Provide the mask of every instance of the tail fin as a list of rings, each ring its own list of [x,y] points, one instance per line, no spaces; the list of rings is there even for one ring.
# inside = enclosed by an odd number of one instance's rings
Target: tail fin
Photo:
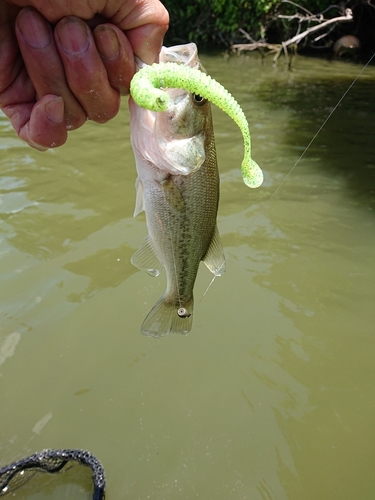
[[[143,322],[141,329],[141,332],[145,335],[157,338],[164,336],[170,333],[175,333],[186,334],[191,330],[192,326],[193,298],[187,303],[185,303],[180,306],[166,302],[165,300],[165,296],[163,295],[154,306]]]

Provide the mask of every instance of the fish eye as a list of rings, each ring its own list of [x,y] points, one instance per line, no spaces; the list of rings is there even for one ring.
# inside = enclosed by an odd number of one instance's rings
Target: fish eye
[[[207,101],[208,100],[198,94],[193,93],[192,95],[193,101],[196,105],[200,106],[204,105]]]

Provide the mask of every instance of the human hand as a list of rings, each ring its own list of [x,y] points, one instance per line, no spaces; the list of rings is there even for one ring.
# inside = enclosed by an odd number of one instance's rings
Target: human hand
[[[79,128],[88,118],[102,124],[117,115],[120,103],[120,96],[128,93],[130,81],[135,71],[134,62],[135,54],[148,64],[157,60],[168,23],[168,13],[158,0],[66,0],[55,1],[31,0],[0,0],[0,107],[9,118],[17,134],[30,145],[41,150],[62,145],[67,140],[67,131]]]

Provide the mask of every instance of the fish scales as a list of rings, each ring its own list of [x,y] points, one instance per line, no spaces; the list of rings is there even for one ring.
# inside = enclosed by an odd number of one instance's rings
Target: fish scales
[[[190,301],[192,297],[192,292],[200,261],[204,258],[213,237],[216,225],[216,218],[219,196],[219,179],[217,171],[215,151],[213,141],[210,141],[208,157],[198,171],[186,176],[175,176],[168,182],[173,182],[181,194],[184,201],[184,209],[180,210],[173,208],[173,202],[169,203],[162,192],[157,196],[145,201],[146,211],[149,215],[150,222],[149,226],[156,228],[158,217],[161,221],[161,231],[149,231],[161,252],[160,259],[169,275],[168,284],[170,288],[167,292],[168,297],[178,297],[182,304]],[[167,264],[173,262],[173,267]],[[165,191],[162,186],[161,191]]]
[[[165,112],[155,112],[139,108],[130,98],[131,128],[131,138],[136,160],[138,176],[137,185],[137,203],[135,214],[145,209],[148,235],[145,242],[132,258],[132,264],[154,276],[159,274],[161,266],[165,268],[167,279],[167,289],[146,318],[141,328],[142,333],[156,337],[172,333],[188,333],[192,327],[193,299],[193,290],[199,266],[202,260],[215,275],[222,275],[225,269],[225,259],[216,224],[219,196],[219,180],[210,103],[184,91],[167,88],[174,104]],[[160,58],[201,68],[195,44],[162,49]]]

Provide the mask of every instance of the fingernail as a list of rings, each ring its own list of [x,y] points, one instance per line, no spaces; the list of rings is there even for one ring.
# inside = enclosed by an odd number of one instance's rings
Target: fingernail
[[[52,100],[46,103],[45,108],[46,113],[50,121],[57,124],[62,123],[65,117],[64,116],[64,102],[62,98],[63,97],[57,97]]]
[[[89,45],[88,28],[84,22],[77,18],[71,16],[66,18],[65,18],[59,22],[56,28],[56,32],[62,48],[68,56],[83,54],[87,49]]]
[[[17,26],[23,38],[27,44],[33,48],[40,49],[46,47],[51,42],[51,30],[47,23],[38,12],[31,8],[23,8],[19,13],[17,17]]]
[[[100,55],[104,59],[109,60],[113,60],[117,59],[119,55],[120,49],[117,37],[115,32],[111,28],[107,26],[102,25],[97,27],[94,31],[94,36],[96,45]]]

